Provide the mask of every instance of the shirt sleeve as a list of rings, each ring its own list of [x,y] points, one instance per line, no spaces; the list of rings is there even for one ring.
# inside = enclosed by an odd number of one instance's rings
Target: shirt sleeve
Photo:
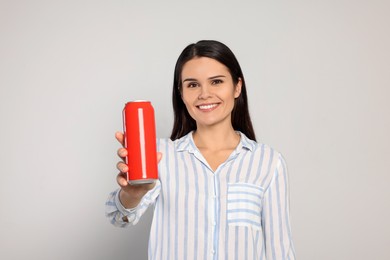
[[[126,227],[130,225],[136,225],[142,216],[150,205],[154,204],[160,192],[161,188],[161,184],[158,179],[154,188],[146,193],[138,205],[134,208],[130,209],[126,209],[121,203],[119,199],[119,189],[110,193],[106,202],[105,207],[105,212],[106,216],[113,225],[119,227]]]
[[[266,252],[266,259],[291,260],[295,259],[295,251],[292,240],[289,211],[289,191],[287,167],[284,159],[281,154],[279,157],[278,162],[271,181],[265,192],[263,202],[262,221]]]

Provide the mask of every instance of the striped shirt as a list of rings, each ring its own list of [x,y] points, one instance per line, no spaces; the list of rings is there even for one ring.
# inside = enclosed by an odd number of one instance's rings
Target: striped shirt
[[[226,161],[213,171],[194,143],[191,132],[185,136],[174,141],[163,139],[158,139],[158,150],[164,154],[159,164],[159,179],[155,187],[145,195],[138,206],[132,209],[125,209],[121,204],[118,197],[118,190],[111,193],[106,204],[106,215],[114,226],[124,227],[136,224],[149,206],[154,206],[153,220],[150,233],[148,250],[149,260],[185,260],[189,259],[202,260],[233,259],[237,260],[254,259],[296,259],[292,240],[289,216],[288,176],[285,162],[281,154],[266,145],[248,139],[242,132],[239,144]],[[128,223],[121,220],[124,216],[128,217]]]

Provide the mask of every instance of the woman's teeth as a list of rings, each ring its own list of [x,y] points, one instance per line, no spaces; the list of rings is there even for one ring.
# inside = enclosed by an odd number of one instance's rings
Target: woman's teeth
[[[202,109],[206,110],[209,109],[213,108],[217,106],[217,104],[211,104],[209,105],[200,105],[199,108]]]

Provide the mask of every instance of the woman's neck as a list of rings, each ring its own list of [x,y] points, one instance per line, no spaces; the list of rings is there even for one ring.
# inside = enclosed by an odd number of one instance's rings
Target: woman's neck
[[[222,150],[234,150],[238,144],[240,140],[240,135],[234,130],[232,126],[228,127],[223,127],[225,128],[219,127],[198,127],[196,131],[193,134],[193,138],[196,146],[201,150],[217,151]]]

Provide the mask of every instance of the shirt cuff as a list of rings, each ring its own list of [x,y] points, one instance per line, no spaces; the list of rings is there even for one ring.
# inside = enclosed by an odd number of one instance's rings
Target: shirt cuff
[[[128,222],[132,222],[136,217],[137,206],[133,208],[128,209],[124,207],[120,201],[119,197],[120,191],[120,189],[119,189],[116,194],[115,197],[115,203],[118,210],[126,217],[127,217]]]

